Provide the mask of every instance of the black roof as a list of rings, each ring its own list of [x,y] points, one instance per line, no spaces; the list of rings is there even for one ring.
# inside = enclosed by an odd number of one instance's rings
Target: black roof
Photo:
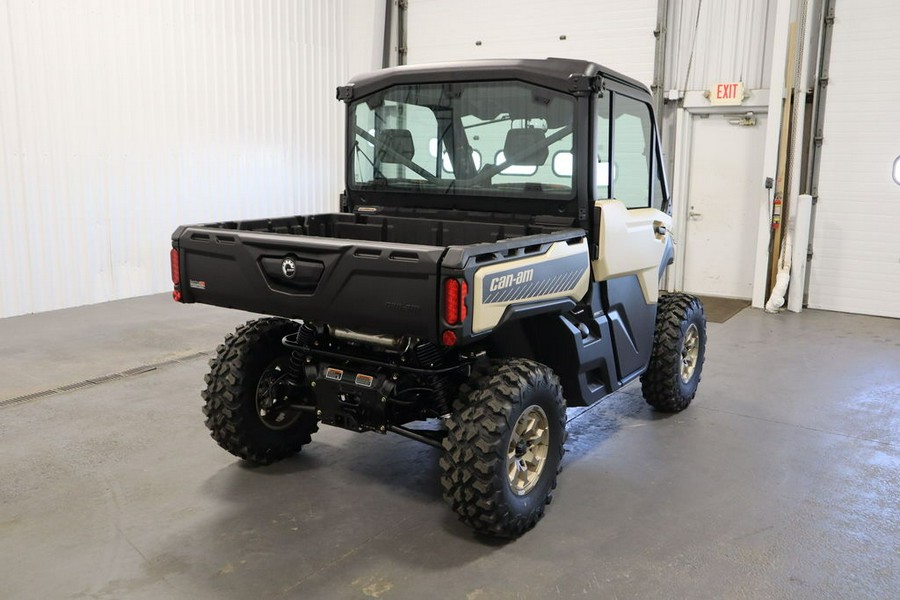
[[[394,67],[356,76],[345,86],[338,88],[338,98],[344,100],[362,97],[389,87],[400,84],[490,80],[520,80],[568,93],[583,93],[589,91],[598,76],[615,80],[649,93],[644,84],[593,62],[566,58],[548,58],[544,59],[499,59],[475,60]]]

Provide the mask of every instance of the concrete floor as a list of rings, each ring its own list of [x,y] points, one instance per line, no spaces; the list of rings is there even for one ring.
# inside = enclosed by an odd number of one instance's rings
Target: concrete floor
[[[588,411],[570,410],[570,440],[558,491],[546,517],[535,530],[514,543],[483,543],[458,523],[440,498],[436,450],[395,436],[357,435],[325,427],[299,456],[268,468],[249,468],[215,446],[203,426],[199,395],[208,351],[246,315],[210,307],[177,305],[162,295],[0,321],[0,597],[5,599],[98,598],[464,598],[899,598],[900,589],[900,321],[812,311],[774,316],[748,308],[723,325],[710,325],[708,355],[699,395],[687,412],[666,418],[646,408],[634,384]],[[94,377],[179,358],[152,371],[64,393],[3,405],[2,400]]]

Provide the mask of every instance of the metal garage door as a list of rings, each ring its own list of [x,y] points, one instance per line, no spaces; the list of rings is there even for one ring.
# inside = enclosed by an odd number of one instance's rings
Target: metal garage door
[[[897,34],[897,24],[900,20],[900,4],[893,0],[856,0],[836,3],[824,123],[824,134],[815,222],[814,254],[810,267],[809,307],[900,318],[900,186],[892,181],[892,164],[900,153],[900,76],[900,38]]]
[[[569,0],[565,2],[549,3],[544,0],[413,0],[409,2],[407,45],[409,50],[408,59],[409,64],[480,58],[545,58],[549,56],[592,60],[642,81],[648,85],[652,82],[655,44],[654,32],[657,16],[658,0],[634,0],[630,2],[618,2],[591,0]]]

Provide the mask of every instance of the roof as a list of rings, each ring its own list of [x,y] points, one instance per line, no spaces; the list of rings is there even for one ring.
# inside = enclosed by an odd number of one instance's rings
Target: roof
[[[338,88],[338,99],[348,100],[365,96],[397,84],[430,83],[495,80],[520,80],[568,93],[583,93],[589,91],[597,76],[613,79],[649,93],[645,85],[633,79],[590,61],[562,58],[541,59],[502,59],[476,60],[393,67],[357,76],[345,86]]]

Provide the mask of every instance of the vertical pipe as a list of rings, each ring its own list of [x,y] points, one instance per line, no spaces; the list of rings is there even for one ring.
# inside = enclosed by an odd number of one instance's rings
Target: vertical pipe
[[[385,10],[383,36],[382,68],[387,68],[391,66],[390,50],[392,43],[393,22],[392,24],[393,14],[392,8],[395,0],[384,0]]]
[[[830,52],[833,29],[835,4],[835,0],[824,0],[820,24],[817,71],[812,112],[812,125],[808,142],[807,191],[812,195],[814,205],[817,200],[818,169],[821,155],[821,146],[823,130],[824,113],[823,109],[827,88]]]
[[[824,125],[824,108],[826,101],[835,10],[835,0],[823,0],[822,14],[820,15],[819,52],[815,83],[811,125],[808,142],[807,193],[811,195],[811,214],[808,234],[807,257],[804,261],[805,276],[802,283],[805,298],[809,285],[807,264],[812,258],[811,250],[815,232],[816,207],[818,199],[818,185]]]
[[[403,65],[407,64],[407,24],[408,0],[398,0],[398,51],[397,55],[398,61],[398,65]]]

